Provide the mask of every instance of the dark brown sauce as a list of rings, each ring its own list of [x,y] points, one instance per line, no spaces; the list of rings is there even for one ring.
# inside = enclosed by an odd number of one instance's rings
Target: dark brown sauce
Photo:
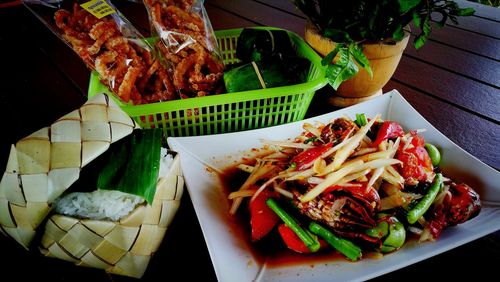
[[[312,268],[315,264],[341,260],[348,261],[344,256],[332,249],[328,248],[319,252],[311,254],[301,254],[288,249],[282,240],[276,228],[269,234],[258,242],[252,242],[250,236],[251,232],[249,215],[246,204],[247,198],[239,208],[235,216],[228,215],[229,219],[228,221],[233,234],[246,244],[250,249],[255,260],[261,263],[266,262],[266,266],[273,267],[300,265],[310,265]],[[237,190],[244,182],[249,175],[235,166],[227,168],[223,171],[223,175],[219,175],[220,180],[223,192],[226,197],[232,192]],[[253,165],[252,160],[246,160],[242,163]]]

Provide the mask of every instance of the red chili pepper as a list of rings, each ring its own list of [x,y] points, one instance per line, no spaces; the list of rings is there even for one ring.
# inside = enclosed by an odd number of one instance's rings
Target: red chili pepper
[[[278,226],[278,230],[283,240],[289,249],[299,253],[312,253],[309,249],[304,243],[296,234],[293,230],[283,223]],[[320,249],[322,249],[328,246],[328,245],[325,240],[319,239],[318,238],[320,245]]]
[[[374,145],[372,146],[377,146],[383,141],[391,138],[400,137],[404,136],[404,132],[403,129],[399,123],[392,121],[384,121],[379,129],[375,140],[372,144]]]
[[[267,206],[266,201],[268,198],[273,197],[273,193],[268,190],[263,190],[249,205],[250,213],[251,235],[252,241],[258,241],[270,232],[273,228],[280,220],[278,216]]]
[[[293,158],[292,157],[291,163],[295,163],[296,167],[296,170],[302,170],[311,167],[316,159],[331,148],[334,144],[330,142],[319,146],[308,149],[300,153]]]

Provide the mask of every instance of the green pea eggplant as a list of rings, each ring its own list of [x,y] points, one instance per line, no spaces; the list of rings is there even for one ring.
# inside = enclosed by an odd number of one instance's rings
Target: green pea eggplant
[[[387,218],[386,220],[380,221],[376,227],[369,229],[365,231],[366,234],[372,237],[378,238],[382,240],[382,245],[380,249],[381,252],[385,253],[394,251],[400,248],[404,243],[406,239],[406,232],[404,226],[396,217],[392,216]]]

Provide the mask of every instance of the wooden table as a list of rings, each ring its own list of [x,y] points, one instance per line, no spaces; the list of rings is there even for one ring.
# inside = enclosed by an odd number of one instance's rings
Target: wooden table
[[[409,102],[430,122],[453,141],[476,157],[498,170],[500,166],[500,28],[500,10],[481,6],[470,2],[460,3],[476,8],[476,16],[460,19],[460,26],[449,25],[444,29],[434,31],[428,43],[420,51],[408,46],[396,72],[384,90],[398,89]],[[2,69],[0,79],[0,115],[4,129],[0,145],[0,171],[4,171],[10,144],[38,129],[49,124],[62,115],[82,105],[86,99],[89,72],[79,58],[23,6],[14,5],[0,9],[0,52]],[[181,206],[158,252],[153,258],[142,281],[166,281],[170,278],[192,280],[216,280],[208,252],[188,194],[184,195]],[[490,266],[492,262],[500,263],[500,233],[496,232],[450,251],[375,279],[375,281],[410,279],[426,276],[433,278],[463,279],[467,276],[483,279],[497,274],[498,269]],[[206,7],[214,29],[222,29],[262,25],[281,27],[303,35],[305,18],[286,0],[253,1],[249,0],[206,0]],[[32,278],[55,281],[81,280],[92,281],[134,281],[124,277],[107,275],[103,271],[75,266],[63,261],[41,257],[37,252],[27,252],[11,240],[0,235],[2,274],[24,280]],[[143,5],[116,1],[119,7],[142,32],[148,32],[147,18]],[[326,88],[317,93],[307,115],[313,116],[333,109],[325,106],[324,100],[332,91]]]

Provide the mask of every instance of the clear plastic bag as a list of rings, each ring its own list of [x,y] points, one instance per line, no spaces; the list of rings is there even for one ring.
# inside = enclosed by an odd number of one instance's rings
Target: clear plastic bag
[[[155,54],[153,45],[144,38],[139,32],[108,0],[23,0],[24,4],[48,27],[75,51],[90,69],[98,73],[101,81],[125,103],[140,104],[170,100],[178,98],[177,94],[172,84],[167,70]]]
[[[157,41],[157,46],[164,59],[163,61],[170,71],[173,84],[181,98],[198,97],[222,92],[224,85],[222,79],[224,67],[216,39],[202,0],[143,0],[149,15],[152,33],[161,39]]]

